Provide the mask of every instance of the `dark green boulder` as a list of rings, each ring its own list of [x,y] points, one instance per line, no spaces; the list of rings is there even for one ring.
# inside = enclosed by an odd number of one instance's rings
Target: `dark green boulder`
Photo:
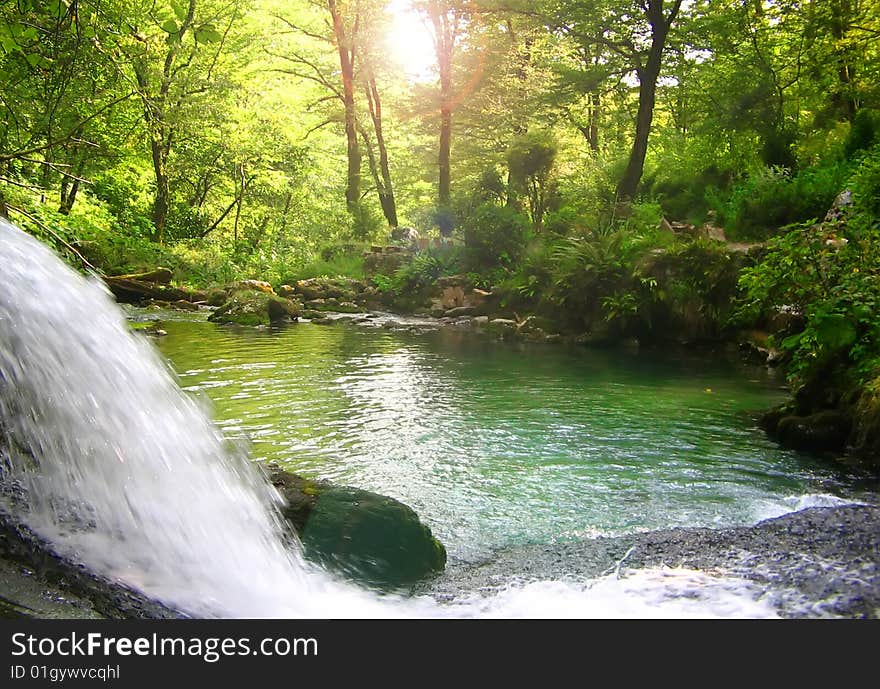
[[[780,419],[776,428],[776,432],[779,442],[785,446],[793,449],[811,452],[844,451],[846,442],[852,428],[852,419],[850,415],[842,411],[836,410],[825,410],[806,416],[786,416]]]
[[[268,465],[269,478],[287,502],[281,512],[299,534],[306,557],[363,583],[383,588],[401,588],[443,570],[446,562],[446,550],[410,507],[392,498],[356,488],[336,486],[324,481],[313,481],[285,471],[276,465]]]

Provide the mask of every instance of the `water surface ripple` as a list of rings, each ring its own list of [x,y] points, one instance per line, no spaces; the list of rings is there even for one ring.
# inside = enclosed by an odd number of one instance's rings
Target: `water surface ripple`
[[[830,467],[775,447],[755,425],[753,413],[783,399],[782,379],[766,368],[745,366],[734,361],[691,356],[536,345],[510,345],[451,330],[417,334],[344,325],[322,326],[300,324],[273,331],[220,327],[204,322],[172,321],[162,325],[169,335],[158,342],[188,392],[207,398],[226,437],[249,445],[253,458],[274,460],[300,473],[384,493],[410,504],[443,540],[453,557],[468,559],[501,547],[678,526],[728,526],[748,524],[790,511],[800,495],[815,493],[846,493],[845,481]]]

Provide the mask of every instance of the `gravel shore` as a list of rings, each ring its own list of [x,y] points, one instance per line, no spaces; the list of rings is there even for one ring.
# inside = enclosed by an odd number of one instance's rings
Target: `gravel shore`
[[[442,599],[453,599],[479,590],[488,595],[515,579],[521,583],[542,580],[563,580],[580,582],[616,572],[659,567],[679,567],[738,577],[755,583],[765,589],[781,617],[821,617],[880,618],[880,508],[872,506],[844,506],[807,509],[747,527],[720,529],[669,529],[611,538],[599,538],[567,543],[528,546],[501,551],[492,560],[479,564],[450,567],[424,591]]]
[[[781,616],[795,618],[837,617],[880,618],[880,506],[843,506],[807,509],[747,527],[723,529],[671,529],[558,544],[526,546],[502,551],[484,563],[451,565],[445,573],[416,591],[444,601],[480,592],[488,596],[515,581],[559,580],[581,582],[617,572],[622,574],[643,568],[680,567],[736,577],[753,582],[765,590]],[[57,556],[32,534],[0,513],[0,617],[71,618],[166,618],[180,615],[134,591],[88,572],[85,568]]]

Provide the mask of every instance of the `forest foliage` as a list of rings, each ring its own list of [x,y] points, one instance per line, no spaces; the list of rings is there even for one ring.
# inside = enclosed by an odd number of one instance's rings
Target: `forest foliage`
[[[476,285],[497,289],[511,310],[542,311],[575,329],[605,328],[621,336],[674,327],[699,316],[709,337],[732,327],[760,324],[776,308],[797,309],[804,329],[780,337],[780,346],[794,354],[796,375],[844,352],[867,380],[876,366],[876,253],[880,156],[880,5],[864,0],[615,0],[73,0],[11,0],[0,7],[0,213],[56,246],[76,264],[113,274],[168,264],[179,282],[206,287],[244,277],[280,281],[333,273],[362,276],[361,250],[371,243],[387,243],[392,228],[414,226],[424,239],[444,238],[441,249],[426,248],[394,275],[375,275],[377,289],[402,291],[450,273],[466,273]],[[723,227],[727,241],[767,246],[741,261],[718,242],[670,233],[669,222]],[[842,191],[851,190],[854,203],[838,226],[816,225]]]

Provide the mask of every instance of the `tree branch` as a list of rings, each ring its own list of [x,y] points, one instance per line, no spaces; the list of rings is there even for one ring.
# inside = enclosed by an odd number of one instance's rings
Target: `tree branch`
[[[82,256],[82,254],[42,222],[33,216],[19,208],[7,204],[7,209],[21,215],[37,225],[51,236],[77,257],[85,267],[99,275],[103,275],[103,271],[95,267]]]

